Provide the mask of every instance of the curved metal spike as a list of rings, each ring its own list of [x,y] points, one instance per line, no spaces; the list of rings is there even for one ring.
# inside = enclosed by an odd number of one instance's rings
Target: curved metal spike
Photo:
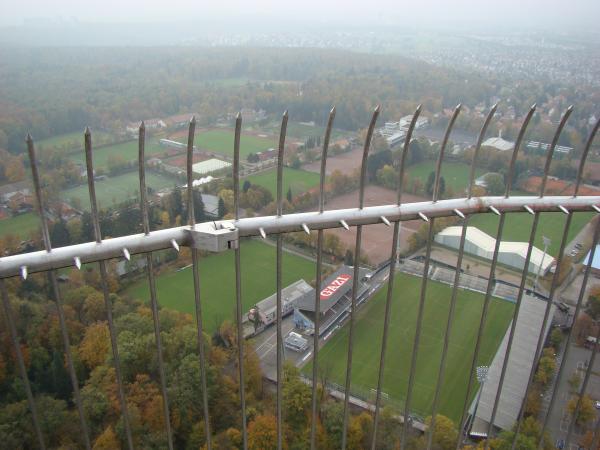
[[[264,228],[260,227],[259,230],[259,232],[262,238],[265,239],[266,239],[267,236],[265,231]]]
[[[282,119],[279,138],[278,149],[277,172],[277,216],[281,216],[283,212],[283,158],[284,154],[286,133],[287,129],[288,115],[287,109],[283,114]]]
[[[543,197],[546,187],[548,175],[550,171],[550,167],[552,160],[555,148],[558,142],[561,133],[567,121],[573,110],[573,106],[571,104],[567,109],[563,115],[556,130],[551,143],[546,159],[542,181],[540,188],[540,192],[539,196]]]
[[[380,216],[381,220],[386,226],[390,227],[391,225],[390,221],[384,216]]]
[[[340,220],[340,223],[344,229],[348,231],[350,228],[348,224],[345,220]]]
[[[401,204],[403,183],[405,170],[405,161],[409,151],[413,132],[416,125],[416,123],[421,112],[422,106],[423,105],[419,104],[414,112],[408,129],[405,138],[403,148],[399,165],[400,169],[399,172],[397,188],[397,204],[400,205]]]
[[[435,175],[435,179],[432,198],[433,202],[437,202],[439,198],[439,190],[441,171],[442,162],[444,157],[445,151],[449,137],[456,120],[461,109],[461,104],[458,104],[455,108],[452,115],[445,132],[443,140],[438,157],[436,165]]]
[[[129,250],[127,248],[123,248],[122,252],[126,260],[130,261],[131,260],[131,256]]]
[[[194,194],[193,184],[194,180],[193,173],[193,152],[195,132],[195,120],[193,116],[189,123],[188,130],[188,136],[186,148],[186,167],[187,189],[187,205],[188,225],[193,227],[195,224],[195,216],[193,196]]]
[[[505,193],[505,198],[509,197],[512,186],[513,179],[514,173],[514,169],[519,149],[528,125],[536,109],[536,105],[534,104],[530,108],[519,131],[518,135],[512,154],[507,175],[507,179]]]
[[[600,126],[600,117],[596,122],[596,123],[587,139],[585,147],[581,157],[576,180],[575,188],[573,196],[575,197],[577,196],[583,175],[584,166],[592,144],[596,134]]]
[[[310,235],[310,230],[308,226],[307,226],[304,222],[301,226],[304,231],[307,235]]]
[[[491,120],[495,114],[496,110],[498,106],[498,102],[492,106],[485,119],[477,139],[471,165],[467,195],[468,199],[472,198],[472,191],[474,183],[475,177],[475,164],[477,160],[480,150],[482,143]]]
[[[20,270],[21,274],[21,278],[24,280],[26,280],[28,275],[28,271],[27,266],[21,266]]]
[[[370,148],[371,144],[372,137],[377,119],[379,115],[380,107],[381,106],[377,105],[372,115],[370,123],[368,128],[363,150],[362,156],[360,177],[359,192],[359,209],[362,209],[364,205],[364,191],[366,183],[367,165],[367,161]]]
[[[524,209],[529,213],[532,215],[535,215],[535,213],[528,205],[524,205]]]
[[[562,205],[558,205],[558,206],[561,211],[567,215],[571,214],[570,213],[567,208],[566,208]]]
[[[489,206],[489,209],[495,214],[499,216],[501,215],[500,211],[497,208],[493,206]]]
[[[424,214],[422,212],[418,212],[419,217],[424,221],[427,222],[429,222],[429,218]]]
[[[241,111],[236,114],[235,132],[234,137],[234,150],[233,173],[233,180],[234,202],[234,216],[236,221],[239,220],[239,175],[240,153],[240,146],[241,134],[242,120]]]
[[[174,239],[172,239],[171,242],[172,247],[178,252],[180,251],[180,247],[176,240]]]
[[[74,259],[74,263],[77,269],[80,270],[82,265],[80,257],[75,257]]]
[[[600,207],[599,207],[596,205],[592,205],[592,207],[596,212],[600,213]]]
[[[321,157],[320,181],[319,188],[319,212],[322,213],[324,209],[325,197],[324,187],[325,183],[326,171],[326,164],[329,144],[333,123],[335,118],[336,110],[335,105],[330,111],[324,137],[323,146]]]

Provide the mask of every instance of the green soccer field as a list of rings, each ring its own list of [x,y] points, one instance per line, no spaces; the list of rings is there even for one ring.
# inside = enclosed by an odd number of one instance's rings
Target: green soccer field
[[[138,160],[139,152],[138,140],[133,140],[128,142],[101,147],[93,147],[93,160],[95,169],[102,168],[107,168],[108,159],[112,156],[120,156],[127,162]],[[166,152],[166,148],[160,146],[158,139],[147,137],[145,144],[145,154],[146,158],[161,154]],[[85,156],[83,152],[70,155],[70,159],[85,166]]]
[[[100,209],[111,207],[119,204],[130,198],[138,196],[139,190],[139,183],[138,172],[136,171],[97,181],[95,185],[98,204]],[[65,190],[61,192],[61,198],[65,201],[71,203],[73,199],[78,199],[82,209],[86,210],[90,209],[88,187],[86,183],[77,187]],[[172,187],[176,186],[177,182],[174,178],[152,172],[146,172],[146,185],[155,190]]]
[[[421,282],[421,278],[404,274],[397,274],[396,278],[391,312],[383,390],[396,405],[403,404],[408,383],[413,340],[415,332]],[[441,393],[439,412],[457,421],[461,413],[464,400],[484,296],[471,291],[459,290],[447,358],[445,378]],[[451,286],[429,280],[427,292],[412,401],[412,411],[424,417],[430,415],[435,392],[451,293]],[[385,307],[386,290],[385,286],[360,311],[355,326],[352,372],[352,388],[367,394],[377,386],[377,381]],[[490,364],[511,320],[513,303],[493,298],[490,304],[488,322],[482,342],[479,364]],[[332,336],[319,353],[319,363],[329,374],[331,380],[344,386],[347,355],[348,324]],[[309,377],[312,372],[312,363],[302,369]]]
[[[84,144],[84,130],[81,131],[63,134],[47,138],[37,141],[35,141],[37,150],[40,152],[51,149],[61,152],[67,152],[69,153],[73,151],[80,150],[83,152]],[[97,132],[93,132],[93,138],[97,139],[100,138],[107,138],[110,136],[106,133],[95,131]]]
[[[37,214],[33,212],[23,214],[0,220],[0,237],[4,237],[8,235],[15,235],[23,239],[28,238],[31,232],[40,229],[40,220]]]
[[[547,250],[549,254],[556,257],[559,250],[566,218],[565,214],[558,212],[547,212],[540,215],[534,243],[535,246],[542,250],[544,249],[542,237],[545,236],[551,239],[551,243]],[[524,212],[522,213],[508,213],[506,217],[502,235],[502,241],[513,241],[528,242],[534,217],[528,213]],[[477,227],[491,236],[495,238],[498,230],[498,216],[492,213],[487,214],[478,214],[472,217],[469,221],[469,225]],[[567,245],[577,234],[593,217],[595,213],[587,212],[573,213]]]
[[[443,161],[441,175],[445,181],[446,189],[451,187],[456,197],[460,197],[464,196],[464,192],[468,187],[470,172],[470,166],[463,163],[448,162]],[[407,167],[406,172],[411,179],[419,178],[425,186],[430,173],[435,171],[435,161],[425,161]],[[476,178],[487,172],[484,169],[476,168],[475,173]]]
[[[236,307],[234,252],[230,251],[200,259],[200,278],[201,300],[205,329],[212,333],[225,319],[234,320]],[[275,273],[276,261],[276,251],[275,247],[253,240],[241,240],[241,270],[243,311],[247,311],[259,301],[275,293],[276,287]],[[193,314],[195,310],[193,281],[191,267],[180,271],[165,273],[156,279],[158,301],[162,306]],[[284,287],[300,279],[310,282],[315,276],[315,264],[303,258],[283,252],[282,279]],[[127,289],[124,293],[145,301],[149,301],[148,281],[144,278]]]
[[[212,130],[196,132],[195,143],[198,148],[219,153],[233,157],[234,137],[234,130],[230,129],[214,129]],[[263,137],[246,134],[242,134],[240,142],[240,158],[245,159],[251,153],[255,153],[277,147],[275,140],[269,137]]]
[[[305,192],[319,185],[319,174],[302,170],[283,167],[283,196],[287,195],[288,189],[291,188],[293,197]],[[262,186],[269,190],[275,199],[277,192],[277,172],[275,168],[261,173],[244,178],[241,183],[247,180],[254,184]]]

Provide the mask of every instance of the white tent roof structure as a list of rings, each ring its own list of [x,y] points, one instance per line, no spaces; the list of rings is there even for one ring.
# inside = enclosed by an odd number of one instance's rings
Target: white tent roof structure
[[[194,173],[198,174],[203,175],[217,171],[231,166],[231,163],[214,158],[193,164],[192,169]]]
[[[472,226],[468,226],[465,239],[475,245],[487,252],[493,252],[496,244],[496,239],[477,228]],[[526,257],[529,243],[521,242],[501,241],[498,252],[507,254],[510,253],[520,255],[524,260]],[[544,257],[544,252],[533,245],[530,259],[530,263],[540,266],[545,272],[553,262],[553,258],[548,256]],[[446,228],[439,233],[440,236],[451,236],[460,238],[462,231],[462,226],[452,226]]]

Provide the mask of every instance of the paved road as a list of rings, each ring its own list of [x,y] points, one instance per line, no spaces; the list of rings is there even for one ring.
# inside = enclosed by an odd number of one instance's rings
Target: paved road
[[[557,391],[554,407],[550,414],[550,418],[548,424],[548,430],[554,442],[561,440],[566,440],[567,433],[570,421],[571,420],[567,411],[567,404],[572,395],[568,380],[573,373],[578,371],[583,382],[584,372],[587,363],[591,357],[591,350],[574,346],[571,346],[567,360],[563,364],[565,365],[564,372],[559,386],[556,387]],[[600,412],[597,411],[597,417],[594,423],[589,424],[587,428],[583,428],[575,427],[572,436],[569,450],[578,448],[577,442],[585,433],[589,429],[593,429],[600,418]],[[587,392],[593,400],[600,400],[600,376],[592,374],[588,387]],[[542,410],[544,414],[548,410],[552,388],[550,386],[547,390],[542,402]],[[600,374],[600,359],[597,358],[594,365],[593,371]],[[558,355],[560,359],[563,355]]]

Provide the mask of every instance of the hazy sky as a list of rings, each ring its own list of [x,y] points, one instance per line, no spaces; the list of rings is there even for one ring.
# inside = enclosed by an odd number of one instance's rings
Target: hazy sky
[[[28,20],[124,22],[140,22],[193,19],[218,20],[233,16],[244,17],[250,16],[270,21],[280,19],[299,21],[323,21],[352,25],[362,23],[369,25],[380,23],[390,24],[408,22],[416,25],[420,24],[484,22],[505,25],[515,22],[519,25],[530,23],[552,26],[581,24],[587,27],[597,24],[600,16],[600,0],[503,0],[499,1],[473,0],[371,0],[356,1],[350,0],[339,1],[307,0],[284,1],[280,0],[195,0],[178,0],[158,1],[134,0],[0,0],[0,26],[19,25]]]

